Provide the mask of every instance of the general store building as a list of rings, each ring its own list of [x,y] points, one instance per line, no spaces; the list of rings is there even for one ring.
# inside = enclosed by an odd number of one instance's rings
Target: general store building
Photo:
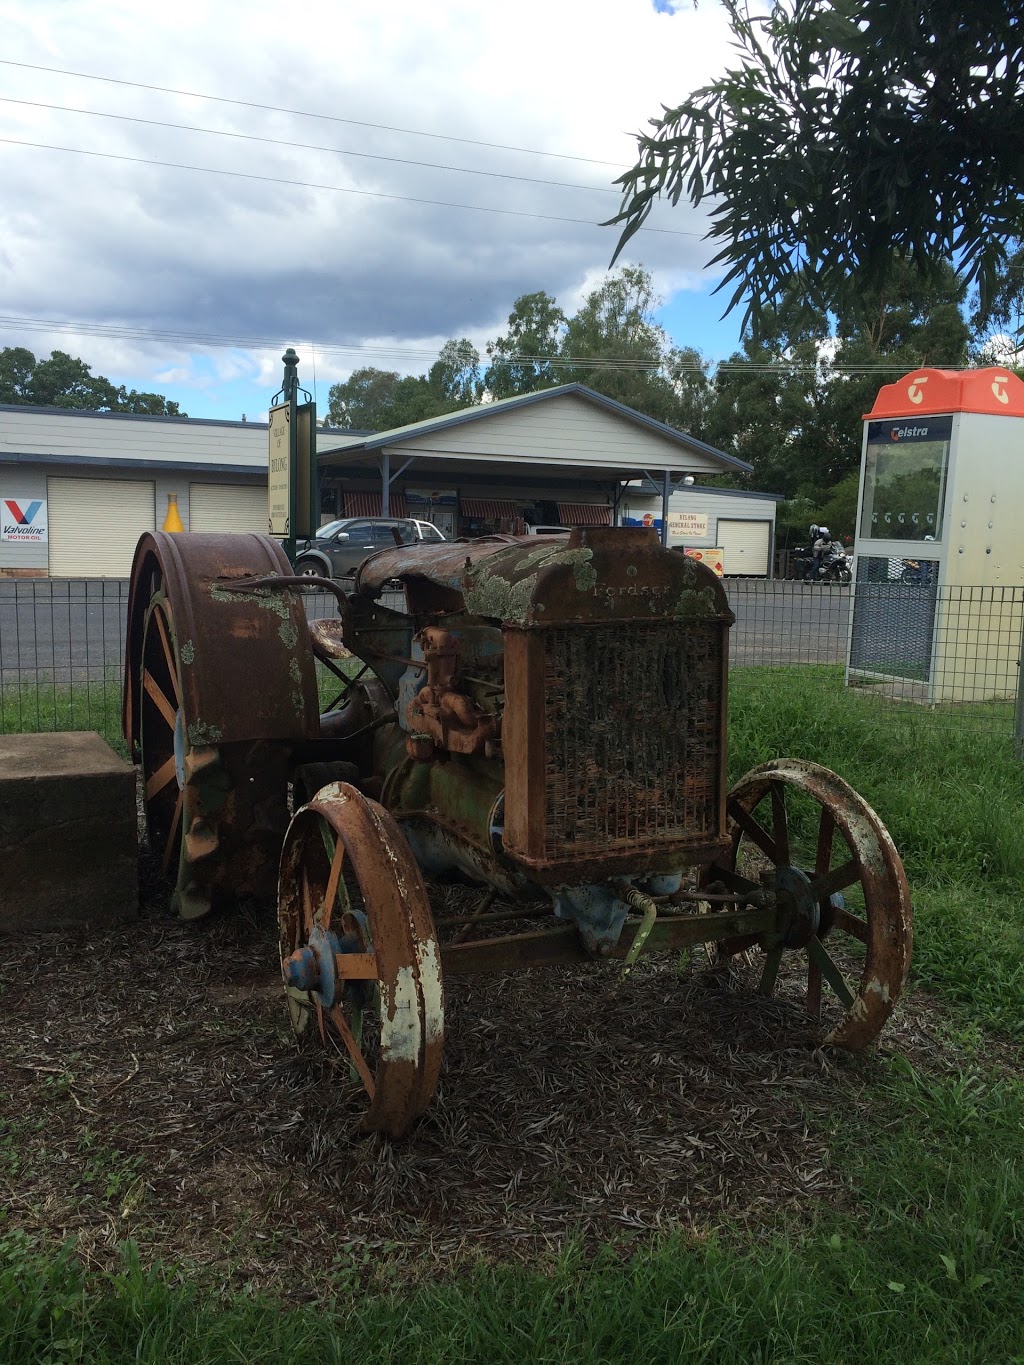
[[[322,523],[338,516],[406,515],[432,521],[449,536],[523,531],[530,525],[650,524],[660,528],[666,488],[669,494],[669,543],[724,548],[726,573],[767,574],[772,560],[776,496],[701,487],[702,478],[750,469],[744,462],[577,384],[479,406],[386,432],[371,434],[321,429],[317,433]],[[0,576],[126,577],[139,534],[162,526],[172,499],[185,529],[211,533],[267,530],[267,424],[0,406]],[[44,533],[29,536],[32,521]]]

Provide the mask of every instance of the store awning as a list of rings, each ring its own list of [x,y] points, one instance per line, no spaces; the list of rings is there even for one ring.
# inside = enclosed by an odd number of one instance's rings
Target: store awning
[[[501,499],[462,497],[460,501],[460,512],[463,517],[500,520],[507,519],[517,519],[522,515],[516,503],[510,500]]]
[[[349,517],[382,517],[382,492],[364,492],[344,492],[344,516]],[[405,494],[401,492],[392,491],[389,500],[390,506],[389,517],[406,518]]]
[[[611,526],[611,509],[605,505],[577,504],[568,504],[558,503],[559,521],[564,526]]]

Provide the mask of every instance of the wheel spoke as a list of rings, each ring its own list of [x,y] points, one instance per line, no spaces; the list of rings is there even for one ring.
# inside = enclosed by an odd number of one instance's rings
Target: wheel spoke
[[[176,667],[174,657],[166,631],[162,612],[156,610],[154,614],[163,652],[166,662],[168,671],[178,708],[181,708],[181,699]]]
[[[151,774],[146,783],[145,794],[146,800],[150,801],[171,782],[175,780],[176,774],[176,761],[173,753]]]
[[[720,882],[726,890],[740,894],[757,890],[759,886],[756,882],[720,865],[716,864],[711,866],[708,872],[708,882]]]
[[[868,941],[868,926],[866,922],[855,916],[845,909],[840,909],[835,913],[834,926],[856,938],[866,945]]]
[[[812,937],[807,944],[808,957],[820,971],[822,976],[842,1003],[848,1009],[852,1008],[855,997],[838,966],[817,937]]]
[[[830,896],[860,880],[860,868],[854,860],[850,860],[845,863],[811,882],[810,889],[818,903],[827,901]]]
[[[777,854],[777,860],[780,865],[787,865],[791,862],[787,811],[785,801],[785,791],[782,783],[772,782],[770,789],[773,823],[773,829]]]
[[[151,698],[172,732],[176,729],[176,711],[148,669],[144,669],[143,676],[143,685],[146,692]]]
[[[758,993],[764,996],[769,996],[773,993],[783,953],[783,949],[781,945],[770,950],[766,955],[764,967],[758,989]]]
[[[330,924],[337,895],[344,859],[344,845],[339,838],[336,845],[323,905],[322,913],[325,917],[323,921],[324,928]]]
[[[374,1099],[375,1091],[374,1080],[365,1058],[340,1006],[334,1006],[331,1011],[331,1017],[351,1058],[353,1064],[370,1099]]]
[[[172,853],[181,819],[184,800],[184,792],[179,790],[174,809],[171,825],[161,860],[161,874],[166,875],[169,869]]]
[[[818,840],[815,864],[815,874],[820,875],[828,872],[831,864],[832,846],[835,829],[835,821],[831,808],[825,805],[822,810],[819,828]]]
[[[739,802],[730,801],[727,808],[728,813],[746,836],[777,865],[779,864],[775,844],[770,835]]]
[[[821,984],[822,980],[820,968],[809,957],[808,961],[806,1001],[806,1013],[814,1019],[820,1019],[821,1009]]]

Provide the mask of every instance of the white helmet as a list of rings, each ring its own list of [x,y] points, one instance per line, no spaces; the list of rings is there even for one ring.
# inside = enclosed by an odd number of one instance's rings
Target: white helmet
[[[818,528],[820,536],[824,538],[830,538],[830,532],[828,527],[823,525]]]

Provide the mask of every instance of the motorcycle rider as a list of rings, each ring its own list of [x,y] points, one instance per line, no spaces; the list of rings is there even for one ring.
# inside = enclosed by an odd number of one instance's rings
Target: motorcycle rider
[[[824,556],[831,551],[833,545],[831,534],[827,526],[818,526],[817,531],[817,536],[814,540],[812,548],[812,562],[810,574],[810,579],[815,582],[819,577]]]

